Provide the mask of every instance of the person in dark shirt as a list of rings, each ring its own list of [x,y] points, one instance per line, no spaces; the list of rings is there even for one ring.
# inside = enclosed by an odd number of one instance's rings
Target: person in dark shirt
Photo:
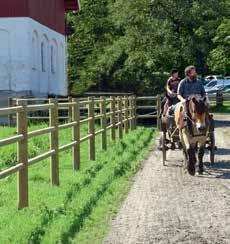
[[[209,113],[209,108],[210,108],[209,104],[209,100],[202,83],[197,79],[197,75],[195,66],[188,66],[185,70],[185,77],[180,83],[178,87],[177,96],[180,101],[183,104],[184,108],[184,113],[187,114],[187,109],[186,102],[189,97],[190,96],[194,94],[195,95],[199,95],[202,97],[206,97],[206,102],[208,109],[206,120],[207,122],[205,123],[209,124],[209,131],[214,131],[214,121],[212,117]]]
[[[178,75],[178,71],[176,69],[172,69],[170,78],[167,81],[166,88],[167,92],[166,95],[166,100],[164,106],[163,112],[163,116],[166,115],[168,108],[172,105],[178,102],[177,96],[177,92],[178,86],[180,82],[180,79]]]
[[[197,78],[196,68],[193,66],[188,66],[185,70],[185,77],[180,83],[178,87],[177,94],[178,99],[183,103],[181,104],[185,105],[186,103],[186,99],[191,95],[200,95],[201,97],[205,97],[206,95],[203,85]],[[208,103],[208,99],[207,97],[207,101]]]

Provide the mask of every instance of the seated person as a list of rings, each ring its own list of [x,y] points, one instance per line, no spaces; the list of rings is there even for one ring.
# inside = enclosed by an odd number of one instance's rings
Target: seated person
[[[196,68],[193,66],[188,66],[185,70],[185,77],[180,83],[178,87],[178,92],[177,90],[178,96],[177,94],[179,101],[183,104],[184,108],[185,117],[186,117],[187,109],[186,102],[189,96],[194,94],[199,95],[202,97],[206,97],[206,102],[208,109],[209,107],[209,100],[206,93],[202,83],[197,79],[197,77]],[[214,122],[212,118],[213,117],[208,114],[207,118],[207,122],[210,126],[209,129],[212,130],[214,130]]]
[[[178,101],[177,96],[177,92],[178,86],[180,82],[180,78],[178,76],[178,71],[176,69],[172,69],[171,73],[171,77],[167,80],[166,88],[167,92],[166,95],[166,100],[164,104],[163,105],[163,116],[165,116],[167,114],[168,108],[172,105],[177,103]]]

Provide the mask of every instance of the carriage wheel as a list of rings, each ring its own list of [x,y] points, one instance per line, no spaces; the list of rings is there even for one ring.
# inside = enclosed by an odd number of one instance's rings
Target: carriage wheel
[[[216,149],[215,144],[215,139],[214,132],[210,134],[210,162],[213,163],[215,162],[215,147]]]
[[[163,164],[165,167],[166,155],[166,149],[167,151],[166,146],[166,132],[163,132],[162,139],[162,148],[163,160]]]

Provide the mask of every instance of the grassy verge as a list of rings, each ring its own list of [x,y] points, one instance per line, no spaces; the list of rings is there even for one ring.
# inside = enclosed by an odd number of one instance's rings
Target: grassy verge
[[[109,147],[107,152],[102,152],[100,148],[100,137],[97,137],[97,160],[93,162],[87,159],[87,143],[82,144],[81,153],[82,157],[82,166],[80,171],[76,172],[72,170],[70,151],[63,152],[60,156],[60,187],[51,187],[49,181],[49,161],[47,160],[29,169],[30,203],[30,208],[21,211],[17,211],[16,206],[17,197],[16,192],[16,177],[12,176],[0,182],[0,243],[68,243],[72,242],[85,243],[96,243],[101,240],[108,229],[108,224],[109,220],[114,214],[124,194],[128,190],[130,177],[135,173],[142,158],[147,154],[149,146],[152,145],[153,140],[154,130],[150,128],[139,127],[136,131],[126,135],[124,139],[113,144],[109,142]],[[48,136],[42,136],[31,140],[30,151],[31,157],[48,150]],[[14,164],[16,155],[14,146],[1,149],[0,154],[0,169]],[[71,130],[66,130],[59,134],[61,144],[68,143],[71,139]],[[5,133],[1,133],[1,139],[14,133],[14,129],[4,128]],[[87,128],[83,128],[82,135],[86,133]],[[31,127],[32,131],[38,127]]]
[[[230,113],[230,105],[225,105],[223,106],[212,106],[211,108],[211,112],[216,113]]]
[[[215,113],[230,113],[230,102],[224,102],[224,105],[223,106],[219,106],[213,105],[211,107],[211,111]]]
[[[130,189],[131,183],[130,179],[135,173],[138,169],[140,165],[140,161],[146,156],[149,150],[153,143],[149,143],[149,145],[141,152],[133,163],[131,169],[121,176],[116,178],[112,183],[102,198],[100,199],[90,215],[84,223],[83,227],[81,228],[79,232],[75,234],[74,238],[72,239],[72,243],[90,244],[91,243],[98,244],[102,243],[103,240],[109,230],[109,224],[112,219],[116,215],[119,208],[125,197]]]

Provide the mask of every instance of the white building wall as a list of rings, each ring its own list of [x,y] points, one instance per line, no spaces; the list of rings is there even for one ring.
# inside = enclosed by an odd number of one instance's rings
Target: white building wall
[[[67,87],[65,61],[66,57],[66,43],[65,36],[45,26],[30,18],[0,18],[0,90],[25,91],[32,91],[35,95],[42,94],[50,94],[67,95]]]

